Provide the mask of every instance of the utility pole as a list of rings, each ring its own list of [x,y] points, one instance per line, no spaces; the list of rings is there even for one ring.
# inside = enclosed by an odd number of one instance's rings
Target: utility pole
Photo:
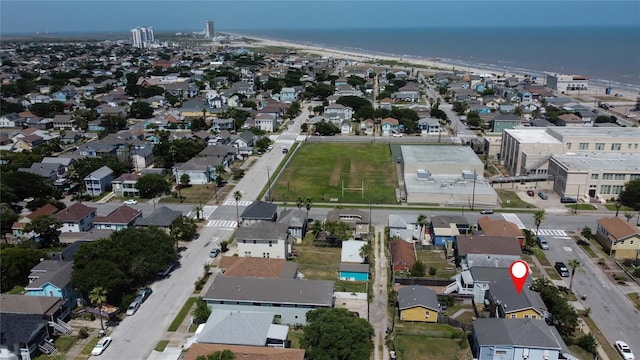
[[[268,186],[268,193],[269,201],[272,202],[271,189],[271,182],[270,177],[269,168],[267,165]]]
[[[475,202],[475,197],[476,181],[477,173],[475,169],[474,170],[473,188],[472,198],[471,209],[472,212],[474,210]]]

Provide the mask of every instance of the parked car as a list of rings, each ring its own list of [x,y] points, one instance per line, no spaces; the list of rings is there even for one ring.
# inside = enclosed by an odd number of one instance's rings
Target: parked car
[[[393,133],[393,137],[401,137],[404,135],[401,133]]]
[[[125,200],[124,203],[126,205],[135,205],[137,204],[137,200],[133,199],[127,199],[129,200]]]
[[[535,192],[532,190],[527,190],[527,195],[531,197],[534,197],[535,196]]]
[[[538,192],[538,195],[541,199],[546,200],[548,199],[548,195],[545,192],[541,191],[542,192]]]
[[[544,237],[539,235],[538,237],[537,235],[537,241],[540,248],[544,250],[548,250],[549,248],[549,247],[548,243]]]
[[[175,263],[170,263],[165,270],[158,272],[158,276],[162,278],[165,277],[169,276],[169,275],[174,268],[175,267]]]
[[[288,149],[287,148],[283,148],[282,151],[283,154],[287,154],[288,153]]]
[[[101,355],[112,342],[112,338],[110,337],[103,337],[103,338],[99,340],[97,344],[94,347],[91,353],[94,357],[95,356]]]
[[[273,148],[273,146],[271,145],[269,145],[266,150],[268,152],[270,152]]]
[[[220,254],[221,250],[220,248],[212,248],[210,252],[210,258],[214,258],[218,256]]]
[[[135,314],[139,308],[140,306],[140,302],[138,301],[133,301],[129,306],[126,311],[126,315],[129,316],[131,316]]]
[[[616,341],[614,345],[616,349],[620,354],[623,358],[625,360],[634,360],[635,358],[633,353],[628,345],[623,341]]]
[[[494,210],[492,209],[485,209],[481,211],[480,214],[494,214]]]
[[[562,277],[569,277],[570,275],[570,273],[568,267],[562,262],[556,262],[554,266],[556,270],[560,275]]]
[[[578,201],[574,198],[570,197],[562,197],[560,200],[561,203],[575,203]]]
[[[143,288],[138,291],[138,294],[136,298],[135,297],[135,301],[138,301],[141,305],[152,293],[153,292],[151,288]]]

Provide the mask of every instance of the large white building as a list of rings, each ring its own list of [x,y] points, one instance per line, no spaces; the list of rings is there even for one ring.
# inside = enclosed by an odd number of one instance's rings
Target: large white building
[[[548,74],[547,77],[547,87],[557,91],[563,92],[568,91],[577,91],[588,90],[588,78],[584,76],[577,75]]]
[[[146,27],[138,27],[131,30],[131,39],[133,47],[142,48],[149,48],[151,44],[155,41],[154,35],[152,27]]]
[[[214,22],[211,20],[207,20],[205,24],[205,38],[208,39],[213,39],[214,35]]]
[[[629,154],[611,153],[574,153],[552,155],[549,162],[549,174],[554,176],[554,190],[562,196],[577,197],[581,200],[603,202],[617,197],[624,188],[624,184],[632,180],[640,179],[640,153]]]
[[[529,127],[527,128],[505,129],[502,136],[500,155],[500,161],[508,170],[511,175],[520,175],[543,174],[548,173],[549,160],[553,154],[590,153],[640,154],[640,128],[620,127],[591,127],[587,128],[579,127],[557,127],[541,128]]]

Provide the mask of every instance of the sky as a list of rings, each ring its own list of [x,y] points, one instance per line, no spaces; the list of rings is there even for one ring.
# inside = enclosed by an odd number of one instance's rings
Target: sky
[[[206,1],[157,0],[127,1],[72,0],[68,1],[46,0],[1,0],[0,5],[0,33],[5,35],[21,33],[50,32],[66,33],[127,32],[136,26],[152,26],[156,32],[169,31],[203,31],[206,19],[214,20],[216,31],[268,29],[341,28],[455,27],[516,26],[600,26],[625,25],[640,26],[640,0],[560,0],[548,1],[514,0],[489,1],[479,0],[417,0],[411,1],[341,0],[235,1],[210,0]]]

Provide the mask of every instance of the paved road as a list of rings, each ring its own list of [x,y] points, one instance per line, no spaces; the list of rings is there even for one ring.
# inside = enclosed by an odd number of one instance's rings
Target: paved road
[[[375,228],[375,242],[373,243],[372,250],[375,257],[375,277],[372,292],[373,296],[373,300],[370,305],[369,321],[374,328],[375,335],[374,342],[374,360],[389,360],[389,351],[385,341],[386,330],[389,325],[387,314],[388,303],[387,272],[388,261],[384,244],[385,223],[381,224],[374,224]]]

